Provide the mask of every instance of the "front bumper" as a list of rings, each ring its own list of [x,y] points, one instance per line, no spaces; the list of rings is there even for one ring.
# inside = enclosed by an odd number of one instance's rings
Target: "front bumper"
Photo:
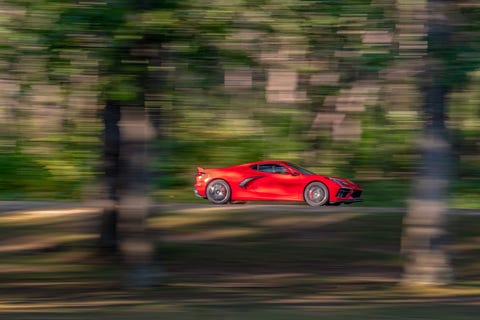
[[[364,201],[360,197],[362,193],[362,189],[341,188],[340,188],[337,193],[335,199],[333,199],[332,203],[340,203],[349,204]]]
[[[354,203],[363,202],[363,199],[358,198],[356,199],[351,199],[342,201],[338,201],[345,204],[349,204]]]

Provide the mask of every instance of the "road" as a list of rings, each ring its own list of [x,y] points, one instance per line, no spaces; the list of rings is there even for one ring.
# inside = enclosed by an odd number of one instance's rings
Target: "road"
[[[370,207],[353,205],[329,206],[314,208],[305,205],[287,204],[281,203],[277,204],[265,203],[216,205],[209,204],[175,203],[167,203],[165,204],[155,204],[151,207],[160,211],[166,211],[171,212],[187,210],[222,210],[245,211],[273,212],[278,211],[300,213],[310,213],[314,212],[325,213],[338,213],[355,211],[361,213],[378,213],[385,212],[398,213],[405,212],[406,208],[396,207]],[[42,201],[0,201],[0,212],[6,212],[26,210],[30,210],[80,208],[94,211],[102,207],[101,203],[89,202],[64,202]],[[480,214],[480,209],[450,209],[449,214],[472,214],[476,215]]]

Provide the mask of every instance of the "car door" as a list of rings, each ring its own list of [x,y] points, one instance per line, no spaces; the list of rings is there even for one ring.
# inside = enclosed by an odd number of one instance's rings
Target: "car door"
[[[258,176],[248,185],[248,190],[256,199],[263,200],[281,200],[285,201],[292,200],[298,200],[301,181],[300,177],[296,174],[295,174],[283,165],[273,163],[271,164],[260,164],[254,169],[258,172]]]

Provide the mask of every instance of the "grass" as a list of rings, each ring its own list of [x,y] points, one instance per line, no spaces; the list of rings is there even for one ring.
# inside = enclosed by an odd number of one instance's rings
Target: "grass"
[[[357,206],[311,210],[305,207],[285,206],[234,206],[216,207],[207,205],[203,207],[193,206],[175,210],[154,212],[147,222],[163,277],[155,286],[142,289],[125,288],[122,284],[126,270],[118,257],[101,255],[95,245],[99,212],[57,209],[27,212],[17,211],[0,215],[0,284],[4,290],[0,291],[0,315],[8,319],[153,319],[319,319],[469,319],[477,319],[480,300],[479,236],[480,216],[472,215],[451,216],[450,227],[452,234],[452,260],[455,270],[456,282],[448,287],[412,288],[401,286],[402,260],[399,253],[403,214],[398,210],[371,210]]]

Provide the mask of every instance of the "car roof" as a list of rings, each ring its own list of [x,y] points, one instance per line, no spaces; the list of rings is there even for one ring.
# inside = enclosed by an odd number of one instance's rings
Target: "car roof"
[[[280,164],[287,165],[289,164],[285,161],[277,160],[261,160],[263,161],[258,161],[245,164],[247,165],[251,165],[266,164]]]

